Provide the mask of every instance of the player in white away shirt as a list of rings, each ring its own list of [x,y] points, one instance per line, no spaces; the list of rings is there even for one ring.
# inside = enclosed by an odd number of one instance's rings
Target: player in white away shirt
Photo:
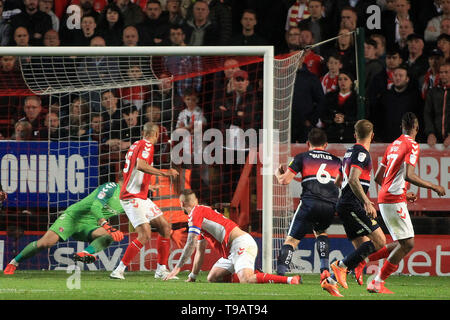
[[[414,232],[413,228],[407,207],[407,201],[414,202],[417,197],[412,193],[407,193],[408,183],[411,183],[417,186],[433,190],[440,196],[445,196],[445,189],[441,186],[433,184],[420,178],[414,171],[416,165],[419,157],[419,145],[415,140],[419,127],[418,120],[414,113],[408,112],[402,116],[402,130],[403,134],[396,140],[388,146],[375,176],[375,182],[382,186],[378,195],[378,201],[381,214],[390,234],[395,242],[386,246],[375,253],[378,259],[387,258],[383,266],[374,279],[368,283],[367,290],[374,293],[393,293],[390,290],[384,287],[384,282],[392,273],[396,271],[400,262],[412,249],[414,245]]]
[[[179,274],[181,268],[191,256],[195,248],[197,249],[195,256],[192,270],[187,281],[191,282],[195,280],[203,262],[206,246],[206,240],[216,249],[221,253],[222,257],[217,261],[208,274],[208,281],[213,282],[224,282],[235,272],[240,283],[275,283],[298,284],[302,281],[299,275],[291,277],[262,273],[255,273],[254,269],[258,248],[257,244],[251,235],[240,229],[238,225],[233,221],[227,218],[220,213],[207,206],[199,205],[198,200],[195,194],[192,190],[184,190],[180,196],[181,207],[189,214],[188,227],[188,237],[179,261],[177,265],[165,279],[168,280]]]
[[[159,135],[159,126],[150,123],[146,123],[143,128],[143,139],[136,142],[130,146],[125,158],[125,165],[123,169],[123,174],[124,182],[120,191],[120,202],[130,222],[133,226],[138,235],[129,245],[119,265],[110,275],[111,278],[120,279],[124,279],[123,273],[132,260],[139,252],[145,244],[151,237],[151,227],[154,227],[166,241],[169,246],[171,228],[169,224],[162,215],[162,212],[148,197],[151,175],[176,177],[179,173],[174,169],[169,169],[166,173],[153,167],[154,144],[158,141]],[[166,269],[166,273],[161,278],[169,272]],[[162,271],[158,269],[156,273]]]

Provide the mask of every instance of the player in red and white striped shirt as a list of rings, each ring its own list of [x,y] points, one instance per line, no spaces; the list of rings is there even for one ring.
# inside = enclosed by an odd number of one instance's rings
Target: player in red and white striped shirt
[[[148,122],[143,126],[143,138],[130,146],[125,158],[125,165],[123,169],[123,175],[124,181],[120,193],[120,202],[130,222],[133,226],[138,235],[129,245],[119,265],[110,275],[111,278],[124,279],[123,273],[132,260],[139,252],[147,241],[151,239],[151,227],[155,227],[163,239],[164,248],[158,248],[158,251],[162,250],[167,254],[170,249],[170,226],[163,216],[161,211],[148,197],[151,175],[175,177],[179,174],[175,169],[170,169],[165,172],[157,169],[153,167],[154,144],[158,141],[159,135],[159,126]]]
[[[342,58],[339,55],[335,54],[337,55],[332,55],[328,57],[327,63],[327,67],[329,71],[320,79],[324,93],[325,94],[329,93],[329,92],[337,90],[338,86],[338,77],[339,73],[343,66],[342,62]]]
[[[198,200],[195,194],[192,190],[184,190],[180,196],[180,200],[182,208],[189,213],[188,230],[188,237],[182,254],[177,265],[165,279],[168,280],[179,274],[181,268],[191,256],[195,248],[197,247],[192,270],[187,281],[190,282],[194,281],[201,267],[203,260],[206,246],[205,239],[215,248],[221,253],[222,257],[217,261],[208,274],[208,281],[213,282],[223,282],[233,274],[236,273],[240,283],[274,283],[299,284],[301,280],[300,276],[289,277],[263,273],[255,273],[254,268],[256,258],[258,251],[258,247],[252,236],[246,232],[240,229],[238,225],[210,207],[197,204]]]
[[[384,247],[375,253],[378,259],[388,258],[382,268],[373,280],[368,284],[367,289],[369,292],[380,293],[393,293],[384,286],[384,282],[392,273],[396,271],[400,262],[412,249],[414,245],[414,232],[407,206],[407,201],[412,202],[416,200],[416,196],[412,193],[407,193],[408,183],[411,183],[417,186],[433,190],[440,196],[445,196],[445,189],[441,186],[433,184],[420,178],[414,171],[416,165],[419,157],[419,145],[415,140],[419,127],[418,120],[414,113],[408,112],[402,118],[402,128],[403,134],[388,146],[376,174],[375,180],[381,187],[378,197],[379,208],[384,221],[392,237],[395,242]]]

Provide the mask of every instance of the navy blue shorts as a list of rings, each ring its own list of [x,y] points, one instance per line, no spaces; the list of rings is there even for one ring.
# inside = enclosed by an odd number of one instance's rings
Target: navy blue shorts
[[[332,203],[326,202],[319,200],[303,199],[300,203],[295,213],[288,232],[288,235],[298,240],[303,239],[306,234],[311,232],[311,230],[318,231],[325,231],[331,224],[335,215],[335,205]]]
[[[347,235],[348,239],[352,240],[359,237],[369,235],[379,227],[377,221],[368,216],[365,210],[360,203],[342,203],[338,202],[336,209],[339,217],[343,223],[344,228]]]

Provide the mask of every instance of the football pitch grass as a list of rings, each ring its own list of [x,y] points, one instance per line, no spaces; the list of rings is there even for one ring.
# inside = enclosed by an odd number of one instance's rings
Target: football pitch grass
[[[0,274],[0,300],[200,300],[224,300],[231,301],[248,300],[258,301],[265,300],[450,300],[450,277],[433,277],[392,275],[389,279],[386,286],[396,294],[372,294],[367,292],[365,286],[359,286],[354,279],[353,274],[348,276],[349,289],[340,288],[343,298],[333,297],[320,287],[318,274],[302,274],[303,285],[267,284],[208,283],[206,280],[207,272],[201,272],[196,283],[185,283],[188,272],[181,272],[179,280],[164,281],[154,278],[154,272],[127,272],[124,280],[109,279],[109,272],[103,271],[83,271],[79,274],[62,271],[18,271],[13,275]],[[365,275],[364,279],[365,283],[371,275]]]

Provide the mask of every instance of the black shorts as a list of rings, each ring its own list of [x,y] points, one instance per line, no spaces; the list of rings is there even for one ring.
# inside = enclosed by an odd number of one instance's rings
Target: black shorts
[[[348,239],[352,240],[359,237],[369,235],[379,227],[377,221],[368,216],[365,210],[360,203],[342,203],[338,202],[336,209],[338,215],[343,223],[344,228],[347,235]]]
[[[300,203],[295,213],[288,232],[288,235],[298,240],[303,239],[305,235],[313,230],[316,231],[325,231],[330,225],[335,215],[335,205],[332,203],[326,202],[319,200],[303,199]]]

